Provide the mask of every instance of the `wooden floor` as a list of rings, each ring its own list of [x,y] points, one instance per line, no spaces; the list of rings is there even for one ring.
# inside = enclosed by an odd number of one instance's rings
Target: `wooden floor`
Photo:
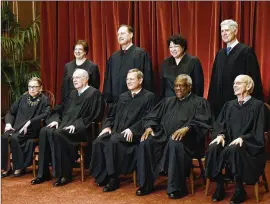
[[[166,190],[166,186],[167,178],[161,175],[156,182],[155,191],[149,195],[141,197],[135,195],[135,189],[132,182],[132,175],[128,176],[121,176],[121,184],[120,189],[109,193],[103,193],[101,188],[96,186],[93,178],[88,177],[84,183],[80,182],[79,172],[75,171],[73,181],[68,185],[61,187],[52,187],[53,180],[34,186],[29,183],[32,179],[31,169],[29,169],[29,173],[19,178],[12,178],[12,176],[2,179],[1,192],[2,190],[1,198],[3,204],[80,204],[97,204],[101,203],[120,204],[133,204],[137,203],[148,204],[152,203],[159,204],[167,203],[190,204],[190,203],[201,204],[212,203],[211,199],[211,195],[205,196],[204,193],[205,187],[200,179],[195,181],[196,188],[194,196],[190,194],[182,199],[172,200],[167,197]],[[254,186],[245,186],[247,193],[247,199],[246,203],[252,204],[256,203],[254,191]],[[270,193],[266,193],[262,184],[260,187],[260,203],[270,203]],[[230,184],[226,190],[226,198],[219,204],[228,203],[234,191],[234,185]],[[266,173],[268,181],[270,181],[270,163],[268,160],[266,168]],[[215,189],[215,184],[211,183],[209,194],[212,194]],[[187,178],[188,187],[190,188],[188,179]]]

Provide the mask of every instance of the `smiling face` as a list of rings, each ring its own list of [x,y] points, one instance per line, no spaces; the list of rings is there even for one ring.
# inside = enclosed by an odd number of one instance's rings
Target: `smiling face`
[[[86,55],[86,50],[85,52],[84,48],[82,44],[77,44],[74,48],[74,54],[75,58],[79,60],[83,59]]]
[[[127,27],[125,26],[123,26],[119,28],[117,34],[117,36],[118,42],[121,46],[130,44],[132,41],[133,33],[129,32]]]
[[[180,46],[182,45],[174,44],[175,43],[171,41],[170,44],[169,48],[170,52],[170,53],[173,57],[177,59],[178,58],[180,58],[184,53],[184,49]]]
[[[183,98],[191,92],[191,87],[193,86],[187,83],[187,79],[176,79],[174,87],[175,93],[177,98],[181,99]]]
[[[227,43],[227,44],[232,42],[236,39],[237,29],[234,29],[228,25],[222,25],[221,28],[221,34],[223,42]]]
[[[131,72],[133,73],[128,73],[127,75],[126,82],[127,86],[130,91],[135,91],[135,92],[140,89],[141,89],[141,87],[143,79],[141,77],[139,80],[137,73],[135,72]]]
[[[38,81],[34,80],[30,81],[29,80],[28,87],[28,93],[33,97],[35,97],[40,94],[42,90],[42,86],[40,85]]]
[[[82,72],[76,71],[73,73],[73,78],[72,76],[73,82],[75,89],[79,90],[83,88],[87,85],[87,81],[88,82],[86,77],[82,75],[84,74],[80,73]]]
[[[243,95],[247,95],[248,93],[248,85],[246,81],[244,76],[240,76],[236,77],[236,78],[233,85],[234,93],[237,96]]]

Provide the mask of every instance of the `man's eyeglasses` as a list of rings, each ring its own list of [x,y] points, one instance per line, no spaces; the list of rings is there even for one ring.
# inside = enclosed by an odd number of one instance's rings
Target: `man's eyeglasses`
[[[247,82],[234,82],[233,85],[239,85]]]
[[[41,86],[28,86],[29,91],[31,89],[36,90]]]

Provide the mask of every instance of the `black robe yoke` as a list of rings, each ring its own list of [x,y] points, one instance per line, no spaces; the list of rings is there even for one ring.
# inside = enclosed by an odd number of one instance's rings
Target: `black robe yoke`
[[[225,164],[228,164],[232,172],[229,172],[234,176],[240,176],[246,184],[255,184],[263,171],[265,166],[266,158],[264,146],[265,145],[264,138],[264,104],[253,97],[241,106],[238,104],[237,100],[230,101],[225,104],[217,120],[213,134],[213,139],[215,139],[218,134],[224,134],[225,138],[225,149],[221,145],[211,144],[209,147],[206,162],[206,175],[210,178],[215,178],[222,170],[225,166]],[[228,146],[232,141],[239,137],[243,138],[243,146],[235,145]]]
[[[156,102],[156,98],[154,94],[142,88],[142,90],[132,98],[130,91],[124,93],[120,95],[111,108],[105,121],[102,129],[109,127],[112,129],[112,134],[105,133],[99,137],[93,142],[92,153],[92,158],[90,166],[90,171],[98,183],[103,181],[107,175],[118,174],[126,174],[131,172],[135,169],[136,161],[136,148],[139,143],[141,134],[143,134],[142,119],[154,106]],[[128,128],[133,132],[133,141],[128,143],[121,132]]]
[[[235,99],[236,97],[233,90],[233,84],[236,77],[241,74],[249,75],[254,81],[255,85],[254,90],[252,95],[256,98],[263,101],[263,90],[261,78],[260,71],[256,55],[254,51],[251,47],[246,46],[245,44],[239,43],[231,50],[228,57],[226,53],[226,48],[219,50],[216,55],[215,60],[213,66],[211,79],[209,89],[208,96],[208,100],[215,115],[216,119],[223,106],[226,102]]]
[[[175,58],[171,56],[170,58],[165,59],[161,66],[161,73],[160,77],[161,83],[161,98],[173,96],[175,96],[174,87],[174,82],[177,76],[181,74],[185,74],[189,75],[192,79],[193,83],[192,88],[192,93],[194,93],[199,96],[203,97],[204,89],[204,79],[203,70],[200,62],[198,58],[190,55],[189,54],[185,54],[178,65],[176,65]]]
[[[51,153],[54,170],[56,170],[56,176],[60,175],[64,169],[71,173],[71,169],[67,168],[70,166],[62,166],[63,162],[71,163],[75,161],[77,155],[76,148],[79,143],[88,139],[87,135],[90,133],[89,129],[93,121],[98,120],[103,116],[104,112],[104,101],[100,92],[96,89],[91,86],[87,89],[78,97],[78,90],[73,90],[68,97],[53,109],[51,115],[46,121],[47,125],[48,124],[54,121],[59,123],[58,129],[51,128],[45,127],[41,129],[40,136],[40,146],[39,157],[44,159],[44,161],[40,161],[39,168],[39,176],[41,176],[48,173],[48,167],[49,159],[47,157],[51,149]],[[69,130],[63,130],[64,126],[65,127],[72,125],[76,128],[74,133],[69,133]],[[69,151],[63,155],[63,150]]]
[[[28,167],[32,162],[32,156],[34,148],[34,143],[32,139],[37,138],[39,133],[40,127],[40,123],[41,119],[45,119],[49,115],[51,107],[49,101],[48,97],[43,94],[41,94],[35,98],[34,98],[27,93],[21,96],[19,100],[12,104],[11,108],[10,108],[5,117],[5,122],[11,124],[15,131],[9,131],[3,134],[1,138],[2,154],[2,169],[10,168],[6,166],[9,158],[8,151],[8,137],[10,137],[11,145],[11,149],[13,160],[14,169],[20,169]],[[31,123],[28,127],[26,135],[18,133],[20,130],[30,119]],[[40,101],[37,104],[32,106],[28,103],[29,101],[34,102]]]
[[[126,52],[125,54],[120,50],[114,53],[108,60],[106,69],[104,82],[103,93],[107,102],[112,103],[122,93],[129,91],[126,84],[126,80],[127,74],[130,69],[136,68],[140,70],[144,74],[143,87],[149,91],[153,91],[153,82],[152,63],[148,54],[141,48],[132,45]]]
[[[76,60],[74,60],[66,64],[65,64],[63,80],[61,90],[61,94],[62,100],[70,94],[72,90],[75,90],[73,83],[72,78],[74,71],[78,68],[83,69],[87,71],[89,75],[88,85],[90,86],[90,85],[97,89],[99,89],[100,85],[100,75],[99,70],[97,65],[91,61],[87,59],[86,59],[84,63],[80,65],[76,65]]]
[[[148,185],[149,191],[153,187],[154,181],[162,169],[162,165],[167,163],[166,159],[169,152],[165,151],[165,158],[163,162],[161,161],[166,144],[173,133],[180,128],[185,127],[189,127],[190,130],[183,141],[187,141],[183,144],[188,146],[191,150],[195,151],[197,146],[203,141],[207,132],[210,127],[211,119],[210,108],[208,102],[203,98],[191,93],[188,97],[181,101],[176,97],[169,97],[162,100],[145,118],[144,129],[150,127],[153,129],[155,136],[150,136],[144,141],[139,144],[138,153],[137,171],[140,185]]]

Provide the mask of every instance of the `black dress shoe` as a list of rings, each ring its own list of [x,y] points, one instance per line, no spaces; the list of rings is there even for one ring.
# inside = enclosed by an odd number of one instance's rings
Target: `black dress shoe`
[[[26,172],[25,169],[21,169],[21,171],[20,172],[15,174],[14,172],[13,177],[19,177],[25,175]]]
[[[66,177],[62,177],[61,182],[60,180],[61,184],[60,185],[62,186],[67,184],[71,182],[71,179]]]
[[[142,196],[150,194],[152,191],[153,190],[148,190],[142,186],[143,187],[141,187],[136,191],[136,195],[138,196]]]
[[[96,182],[97,186],[101,187],[107,185],[109,181],[108,177],[107,177],[101,182],[97,182],[97,184]]]
[[[119,179],[112,179],[114,180],[110,180],[108,184],[103,188],[103,192],[110,192],[115,190],[119,188],[120,188],[120,183]]]
[[[179,190],[177,190],[173,192],[169,194],[168,193],[168,197],[172,199],[178,199],[183,197],[187,195],[187,192],[184,193]]]
[[[224,188],[216,188],[216,189],[213,195],[212,196],[212,200],[213,202],[217,202],[223,200],[225,196],[225,192]]]
[[[11,176],[12,171],[11,167],[9,170],[1,173],[1,178],[8,177],[10,174]]]
[[[58,178],[57,178],[53,185],[54,187],[61,186],[61,179],[63,178],[60,177]]]
[[[49,177],[37,177],[31,181],[31,184],[34,185],[42,183],[46,181],[51,180],[51,179],[50,175]]]
[[[230,201],[230,204],[239,204],[245,201],[246,197],[246,191],[243,189],[239,190],[241,189],[236,189]]]

